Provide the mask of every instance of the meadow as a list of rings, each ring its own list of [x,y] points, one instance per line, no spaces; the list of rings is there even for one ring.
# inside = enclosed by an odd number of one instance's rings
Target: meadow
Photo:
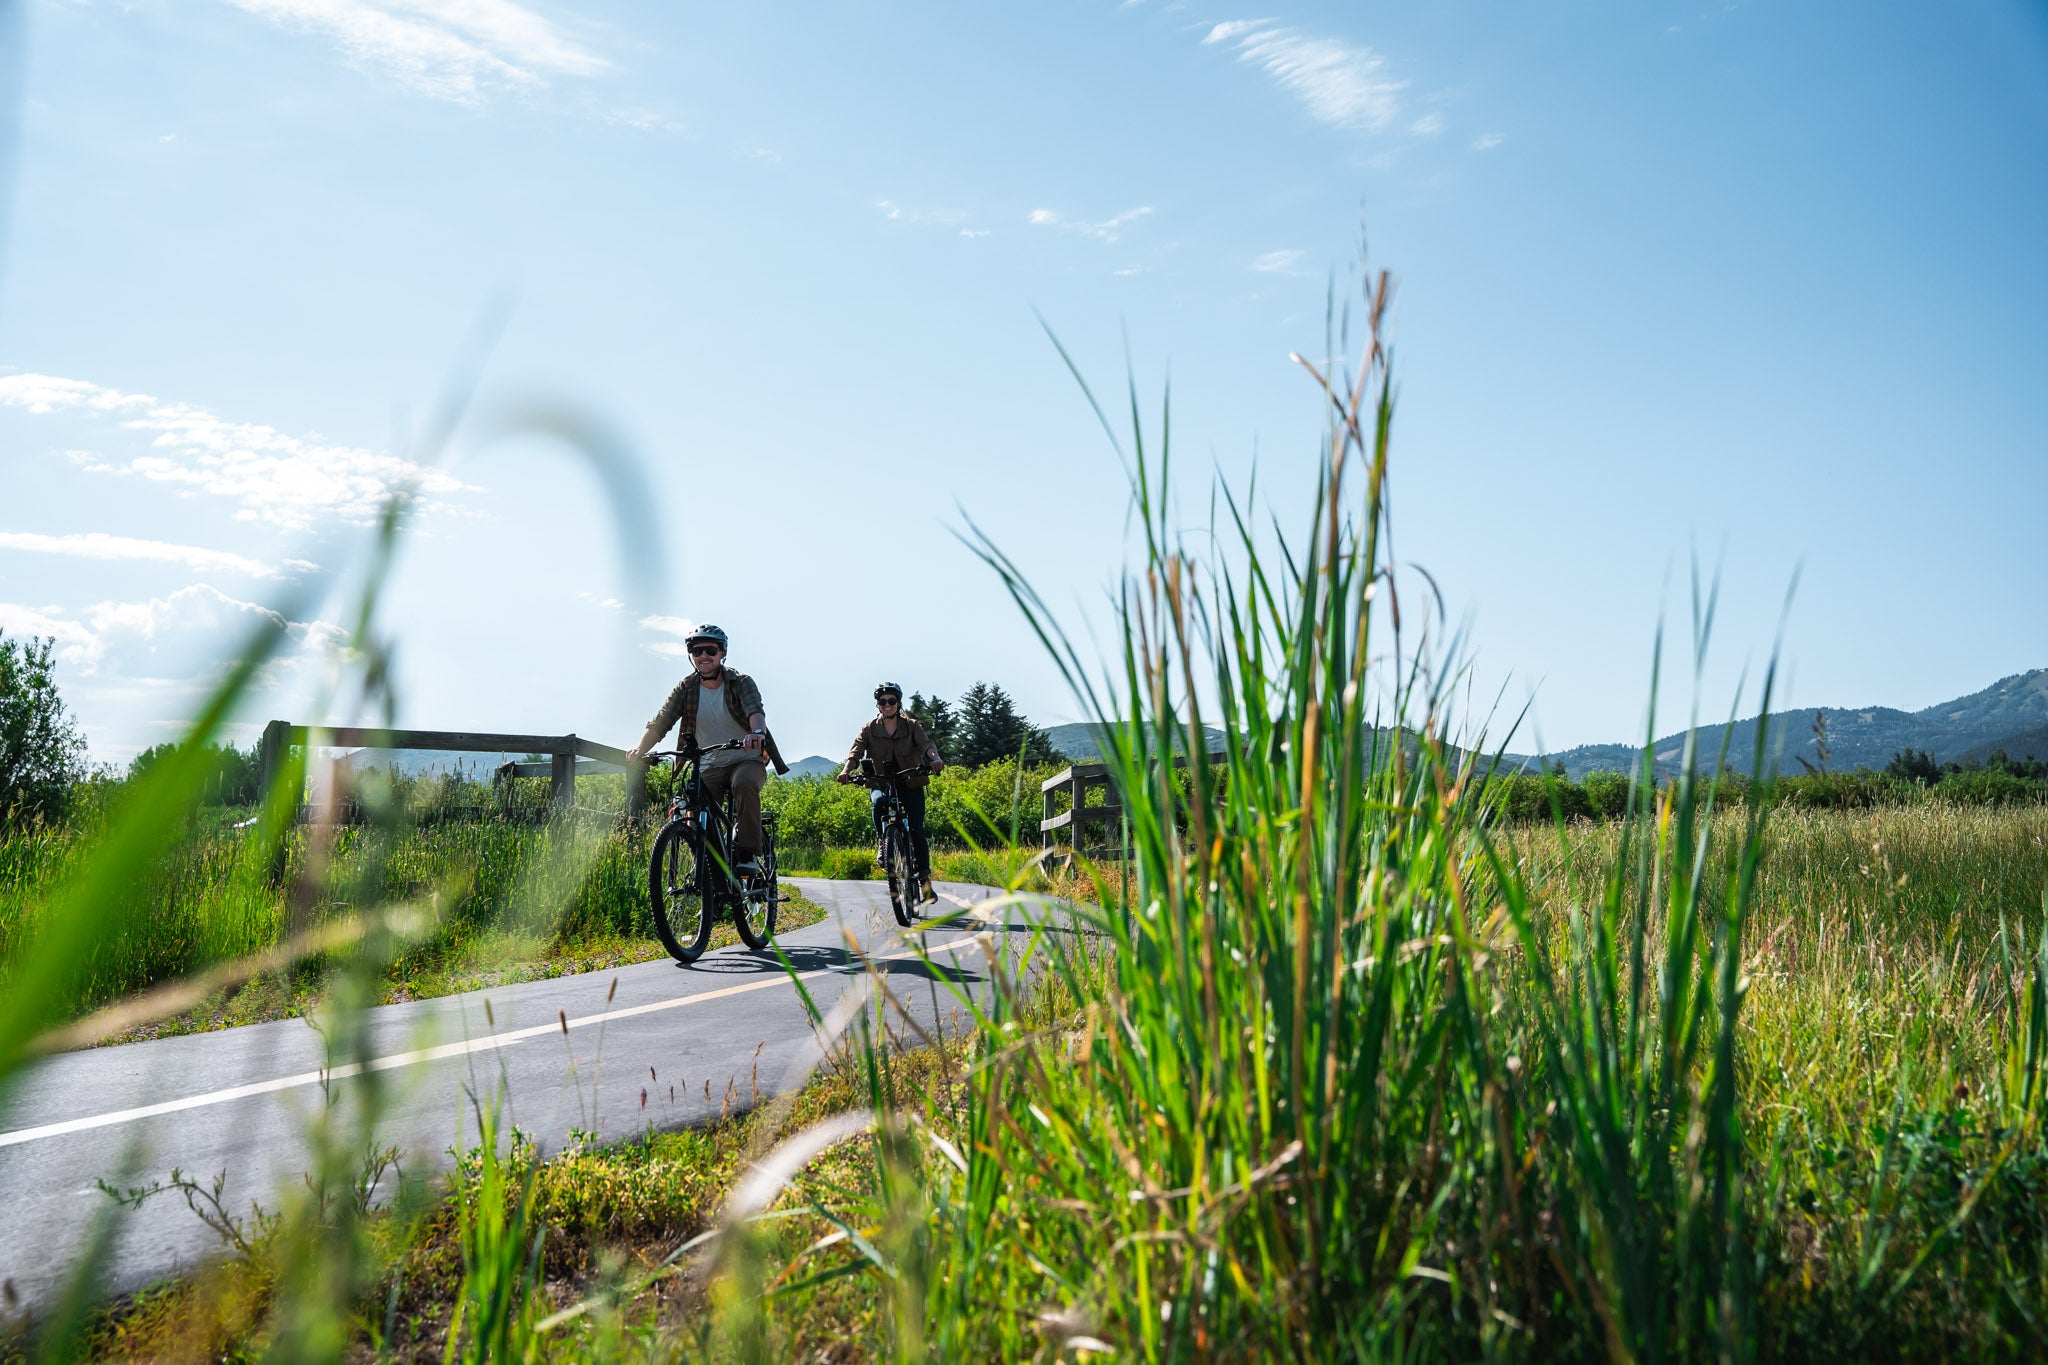
[[[1370,279],[1363,333],[1326,349],[1361,357],[1350,378],[1306,367],[1329,424],[1304,525],[1280,537],[1218,489],[1214,525],[1183,541],[1161,450],[1138,416],[1105,427],[1131,475],[1138,559],[1122,580],[1110,657],[1087,660],[997,545],[977,548],[1097,723],[1124,802],[1127,857],[1060,867],[1032,857],[1023,774],[1009,778],[1024,844],[954,850],[984,878],[1049,885],[1068,902],[1033,940],[1033,971],[1014,975],[942,1039],[920,1032],[876,979],[862,1009],[817,1020],[829,1061],[804,1090],[706,1128],[537,1161],[477,1097],[482,1139],[444,1185],[357,1198],[378,1089],[308,1131],[316,1166],[216,1269],[116,1306],[78,1297],[18,1340],[51,1358],[568,1360],[1745,1361],[2035,1359],[2048,1329],[2048,807],[1930,801],[1829,810],[1783,800],[1772,784],[1717,781],[1724,756],[1687,750],[1674,777],[1630,774],[1612,819],[1509,818],[1514,789],[1452,740],[1462,662],[1442,607],[1385,549],[1393,385],[1378,331],[1389,283]],[[14,955],[21,988],[0,997],[0,1080],[91,974],[63,967],[88,933],[127,933],[139,912],[125,899],[186,827],[202,774],[174,758],[89,845]],[[335,975],[336,1062],[362,1044],[347,1022],[415,946],[461,921],[437,909],[424,932],[380,907],[457,904],[482,880],[467,863],[389,874],[414,834],[373,824],[352,861],[352,923],[380,914]],[[1235,738],[1215,769],[1164,764],[1211,725]],[[605,873],[601,846],[562,860],[555,900]],[[289,884],[315,900],[327,885],[319,826]],[[844,797],[791,784],[789,800],[814,801],[821,859]],[[1698,587],[1688,664],[1706,655],[1712,587]],[[206,739],[234,701],[232,682],[194,731]],[[1771,711],[1775,666],[1743,710]]]

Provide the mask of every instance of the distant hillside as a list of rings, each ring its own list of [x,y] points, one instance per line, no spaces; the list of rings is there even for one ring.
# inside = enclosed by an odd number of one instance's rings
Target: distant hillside
[[[2008,758],[2024,760],[2030,759],[2048,762],[2048,723],[2000,739],[1979,744],[1955,757],[1955,761],[1965,765],[1980,764],[1991,757],[1993,753],[2002,751]]]
[[[815,755],[790,763],[788,777],[818,776],[828,776],[839,771],[842,765],[840,762],[820,756]]]
[[[2010,676],[1976,693],[1910,713],[1881,706],[1818,708],[1826,717],[1830,769],[1883,768],[1897,751],[1910,747],[1929,751],[1938,762],[1954,761],[2004,743],[2011,754],[2013,740],[2048,725],[2048,667]],[[1767,766],[1779,772],[1802,772],[1799,758],[1818,765],[1813,709],[1777,712],[1770,715]],[[1637,763],[1638,748],[1628,743],[1581,746],[1552,755],[1574,779],[1594,770],[1624,771]],[[1710,763],[1728,730],[1730,765],[1746,773],[1752,770],[1757,721],[1754,717],[1733,724],[1702,725],[1698,735],[1702,751]],[[1681,758],[1685,736],[1682,730],[1660,738],[1652,750],[1660,773],[1672,772]],[[1515,755],[1506,760],[1509,766],[1536,763],[1531,756]]]
[[[1049,727],[1046,732],[1053,748],[1071,761],[1090,762],[1099,759],[1101,751],[1095,726],[1084,722]],[[1225,737],[1223,732],[1213,727],[1205,727],[1209,752],[1219,752],[1224,748]]]

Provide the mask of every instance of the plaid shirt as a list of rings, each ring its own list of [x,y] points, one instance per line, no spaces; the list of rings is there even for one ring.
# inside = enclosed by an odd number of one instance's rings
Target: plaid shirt
[[[649,724],[649,730],[660,736],[679,723],[679,748],[694,743],[698,710],[703,688],[701,680],[694,671],[677,684]],[[721,665],[723,683],[719,690],[725,700],[729,714],[742,729],[746,729],[753,714],[765,712],[759,689],[750,676]],[[789,771],[769,733],[763,747],[779,774]]]

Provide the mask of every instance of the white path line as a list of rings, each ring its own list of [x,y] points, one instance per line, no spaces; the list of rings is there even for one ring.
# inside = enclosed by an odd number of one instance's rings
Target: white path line
[[[0,1133],[0,1148],[110,1126],[363,1074],[364,1070],[381,1071],[510,1046],[527,1039],[561,1031],[561,1019],[554,1022],[486,1035],[478,1038],[374,1058],[366,1064],[351,1063],[325,1070],[309,1071],[147,1105]],[[567,1019],[567,1027],[573,1029],[673,1009],[834,974],[851,974],[862,970],[858,963],[776,976],[758,981]],[[873,964],[918,957],[914,951],[869,958]]]

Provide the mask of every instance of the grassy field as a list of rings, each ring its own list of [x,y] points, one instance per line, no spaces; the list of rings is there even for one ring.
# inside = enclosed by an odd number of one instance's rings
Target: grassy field
[[[2002,993],[2015,985],[2000,942],[2001,924],[2038,923],[2048,874],[2048,811],[1921,808],[1780,814],[1769,830],[1754,895],[1740,1104],[1772,1119],[1749,1134],[1759,1165],[1775,1154],[1779,1182],[1755,1231],[1761,1296],[1778,1334],[1763,1343],[1765,1358],[1827,1358],[1845,1322],[1869,1313],[1900,1269],[1915,1264],[1914,1281],[1872,1325],[1884,1335],[1866,1357],[1927,1358],[1982,1349],[1998,1356],[1997,1309],[1976,1300],[2000,1286],[1979,1262],[2001,1259],[2016,1327],[2048,1288],[2039,1281],[2048,1226],[2048,1166],[2006,1158],[1997,1177],[1983,1180],[2008,1141],[1998,1102],[2009,1039]],[[709,1230],[746,1161],[815,1122],[865,1106],[869,1079],[852,1063],[821,1077],[789,1108],[574,1153],[535,1169],[520,1155],[514,1174],[533,1180],[530,1219],[548,1229],[536,1317],[546,1317],[606,1288],[604,1312],[553,1333],[544,1357],[665,1359],[724,1354],[737,1306],[709,1292],[702,1276],[657,1273],[673,1248]],[[94,1319],[87,1338],[95,1358],[219,1359],[258,1349],[276,1288],[269,1246],[260,1240],[203,1276],[174,1281]],[[460,1185],[375,1223],[376,1290],[367,1302],[390,1311],[392,1359],[440,1360],[463,1277],[461,1214],[475,1187]],[[760,1325],[777,1358],[852,1360],[893,1356],[887,1279],[858,1275],[778,1296]],[[1614,862],[1621,831],[1607,827],[1524,830],[1513,851],[1557,946],[1568,938],[1569,910]],[[873,1151],[858,1145],[835,1148],[782,1201],[786,1213],[876,1181]],[[764,1265],[793,1264],[837,1226],[817,1214],[766,1225],[756,1252]],[[969,1047],[897,1057],[894,1081],[931,1090],[964,1083]],[[1026,1016],[1068,1031],[1082,1017],[1057,989],[1031,1006]],[[956,1143],[973,1132],[966,1090],[941,1112]],[[1021,859],[990,854],[988,865],[951,869],[983,878],[1021,867]],[[374,1313],[362,1320],[362,1341],[384,1330]],[[1881,1274],[1862,1285],[1874,1253]]]

